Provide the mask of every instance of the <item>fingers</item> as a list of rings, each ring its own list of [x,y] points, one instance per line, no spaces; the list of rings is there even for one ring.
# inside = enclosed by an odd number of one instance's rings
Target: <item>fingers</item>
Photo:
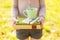
[[[40,26],[42,29],[44,21],[42,20],[40,20]]]
[[[15,18],[13,18],[11,19],[12,23],[12,27],[15,23],[16,24],[17,21],[19,21]]]

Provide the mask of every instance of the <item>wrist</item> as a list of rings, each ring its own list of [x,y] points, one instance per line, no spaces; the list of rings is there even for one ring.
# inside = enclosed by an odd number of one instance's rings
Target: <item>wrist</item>
[[[45,17],[41,17],[39,16],[38,22],[45,19],[43,18]]]

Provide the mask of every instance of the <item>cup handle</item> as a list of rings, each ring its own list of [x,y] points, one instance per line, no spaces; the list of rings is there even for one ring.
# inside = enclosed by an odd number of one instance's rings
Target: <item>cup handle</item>
[[[23,15],[27,17],[27,14],[25,10],[23,11]]]

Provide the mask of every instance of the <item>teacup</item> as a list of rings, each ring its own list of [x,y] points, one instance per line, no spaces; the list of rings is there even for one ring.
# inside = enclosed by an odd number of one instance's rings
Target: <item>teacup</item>
[[[39,9],[35,8],[26,8],[28,9],[24,10],[24,16],[25,16],[30,19],[35,19],[37,16],[37,10]]]

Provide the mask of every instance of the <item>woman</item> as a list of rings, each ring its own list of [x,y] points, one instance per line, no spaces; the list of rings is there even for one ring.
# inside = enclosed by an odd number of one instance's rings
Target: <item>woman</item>
[[[45,8],[45,0],[13,0],[12,10],[13,8],[12,12],[13,11],[12,15],[13,23],[14,25],[17,21],[17,16],[20,17],[24,17],[23,12],[26,8],[30,7],[30,8],[34,7],[32,8],[37,8],[38,9],[37,12],[38,15],[37,18],[39,17],[39,20],[36,20],[39,21],[41,24],[40,23],[41,29],[37,30],[39,29],[17,29],[16,27],[17,38],[21,40],[28,40],[28,37],[31,36],[32,38],[32,40],[39,40],[41,38],[42,34],[42,29],[44,21],[45,13],[46,9]],[[37,25],[32,25],[35,26]]]

